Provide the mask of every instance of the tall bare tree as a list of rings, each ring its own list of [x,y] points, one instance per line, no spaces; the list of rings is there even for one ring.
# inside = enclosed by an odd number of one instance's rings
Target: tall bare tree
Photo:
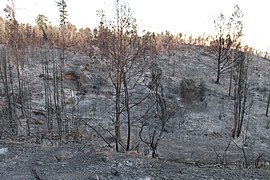
[[[117,0],[115,4],[115,13],[114,20],[108,22],[104,13],[101,10],[101,24],[99,28],[99,35],[100,40],[99,45],[103,55],[106,58],[109,71],[109,77],[113,85],[115,93],[114,112],[114,118],[113,120],[115,132],[115,137],[116,151],[120,151],[119,144],[126,150],[130,150],[131,132],[131,125],[132,121],[131,110],[137,103],[131,102],[132,97],[132,92],[143,73],[143,71],[146,66],[145,56],[141,56],[146,53],[146,47],[149,41],[149,36],[140,37],[137,32],[137,26],[136,21],[132,14],[131,10],[124,1]],[[121,136],[121,116],[125,113],[127,120],[127,138],[126,143],[123,143]]]
[[[65,99],[63,83],[63,73],[66,59],[67,51],[66,53],[67,45],[66,39],[67,33],[67,19],[68,15],[67,10],[67,5],[65,0],[60,0],[58,3],[57,1],[57,5],[59,9],[60,17],[60,24],[59,24],[61,40],[60,62],[59,65],[60,65],[59,70],[59,81],[56,83],[59,83],[60,87],[60,96],[59,96],[61,100],[59,101],[61,106],[62,107],[58,110],[63,111],[64,109],[64,103]],[[68,132],[68,120],[65,120],[64,125],[64,129],[67,134]],[[59,119],[61,121],[63,121],[62,117],[61,120]],[[57,115],[60,116],[60,115],[61,114]],[[57,97],[58,99],[58,96]]]
[[[230,17],[226,17],[225,15],[221,14],[218,16],[216,20],[214,20],[216,36],[213,37],[211,42],[209,48],[210,55],[214,61],[212,65],[210,65],[211,68],[216,71],[216,83],[219,83],[221,75],[229,71],[234,64],[234,60],[232,56],[232,53],[233,49],[239,49],[241,42],[242,32],[243,26],[243,22],[242,20],[243,14],[238,5],[234,6],[234,11]]]

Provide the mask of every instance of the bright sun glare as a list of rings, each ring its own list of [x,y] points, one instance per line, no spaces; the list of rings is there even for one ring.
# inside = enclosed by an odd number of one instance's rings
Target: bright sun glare
[[[198,35],[207,34],[213,29],[213,17],[214,17],[221,13],[228,15],[232,13],[234,5],[238,4],[244,15],[243,21],[244,29],[243,43],[254,47],[263,51],[270,51],[270,27],[268,24],[270,16],[270,10],[269,12],[270,0],[249,1],[245,0],[165,0],[127,0],[131,8],[141,30],[155,31],[158,32],[168,30],[173,33],[178,33]],[[115,0],[66,0],[68,8],[69,17],[69,21],[79,27],[88,27],[93,28],[98,26],[99,19],[96,12],[98,10],[103,9],[108,13],[114,10],[114,4]],[[35,23],[35,19],[38,14],[45,14],[53,24],[58,24],[58,11],[55,0],[15,0],[16,11],[18,20],[23,23]],[[3,10],[8,0],[1,0],[0,3],[1,10],[0,14],[3,18]]]

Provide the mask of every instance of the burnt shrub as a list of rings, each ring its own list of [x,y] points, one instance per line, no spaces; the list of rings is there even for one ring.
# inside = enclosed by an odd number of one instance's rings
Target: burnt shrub
[[[186,102],[190,103],[198,101],[204,101],[205,97],[205,90],[204,83],[202,81],[198,81],[191,79],[182,79],[180,83],[180,94],[183,101]]]

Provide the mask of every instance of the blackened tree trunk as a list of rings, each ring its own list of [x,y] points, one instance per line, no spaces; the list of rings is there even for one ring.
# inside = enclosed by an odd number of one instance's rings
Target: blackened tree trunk
[[[123,73],[123,83],[124,87],[125,99],[124,97],[125,101],[125,106],[127,114],[127,119],[128,123],[127,124],[128,129],[127,132],[127,136],[126,151],[129,151],[130,149],[131,132],[131,114],[130,103],[130,99],[128,85],[126,77],[126,75],[127,74]]]
[[[119,152],[119,144],[121,140],[121,123],[120,119],[121,111],[121,87],[122,85],[120,80],[122,75],[122,74],[119,68],[117,71],[117,76],[119,76],[116,81],[115,88],[116,97],[115,100],[115,119],[114,123],[115,129],[115,135],[116,151]]]
[[[238,52],[237,64],[236,69],[236,73],[234,95],[234,121],[233,125],[232,136],[233,138],[238,137],[240,136],[242,129],[242,127],[246,112],[246,107],[248,91],[249,86],[248,83],[248,61],[244,52]]]
[[[270,100],[270,90],[269,93],[267,104],[266,111],[266,116],[268,117],[269,110]]]
[[[218,50],[217,65],[217,75],[216,82],[218,85],[220,81],[221,69],[222,71],[221,67],[222,61],[221,55],[222,51],[222,44],[220,43],[222,43],[220,39],[219,44]]]

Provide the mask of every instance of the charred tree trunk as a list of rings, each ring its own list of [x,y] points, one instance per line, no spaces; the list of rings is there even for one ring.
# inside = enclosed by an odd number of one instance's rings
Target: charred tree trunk
[[[234,106],[234,121],[232,135],[233,138],[238,137],[240,136],[242,129],[242,127],[246,111],[246,107],[248,91],[249,86],[248,85],[248,73],[247,75],[248,64],[246,56],[243,52],[238,52],[238,56],[236,70],[236,78],[235,87]]]
[[[130,103],[130,99],[128,87],[126,76],[125,72],[124,74],[123,72],[123,81],[125,96],[125,106],[127,114],[127,119],[128,121],[127,126],[128,124],[127,136],[127,140],[126,151],[129,151],[130,150],[130,146],[131,132],[131,116]]]
[[[56,119],[57,123],[58,133],[58,135],[61,142],[62,136],[62,124],[61,109],[60,94],[59,71],[59,63],[55,58],[54,52],[52,52],[53,54],[52,60],[53,62],[53,70],[52,75],[53,73],[53,91],[54,107]]]
[[[217,75],[216,82],[218,85],[220,81],[221,69],[221,65],[222,61],[221,57],[222,49],[222,45],[219,45],[218,53],[217,66]]]
[[[116,92],[115,105],[115,120],[114,124],[115,128],[115,140],[116,146],[116,150],[118,153],[120,149],[119,148],[119,144],[121,140],[121,129],[120,131],[121,126],[120,122],[121,106],[121,85],[118,81],[115,87]]]
[[[266,116],[268,117],[269,110],[270,100],[270,90],[269,93],[267,104],[266,111]]]
[[[233,77],[233,73],[234,67],[233,69],[234,57],[234,50],[232,50],[232,55],[231,59],[232,63],[231,61],[232,64],[230,68],[230,75],[229,90],[228,95],[230,98],[231,94],[232,88]]]

